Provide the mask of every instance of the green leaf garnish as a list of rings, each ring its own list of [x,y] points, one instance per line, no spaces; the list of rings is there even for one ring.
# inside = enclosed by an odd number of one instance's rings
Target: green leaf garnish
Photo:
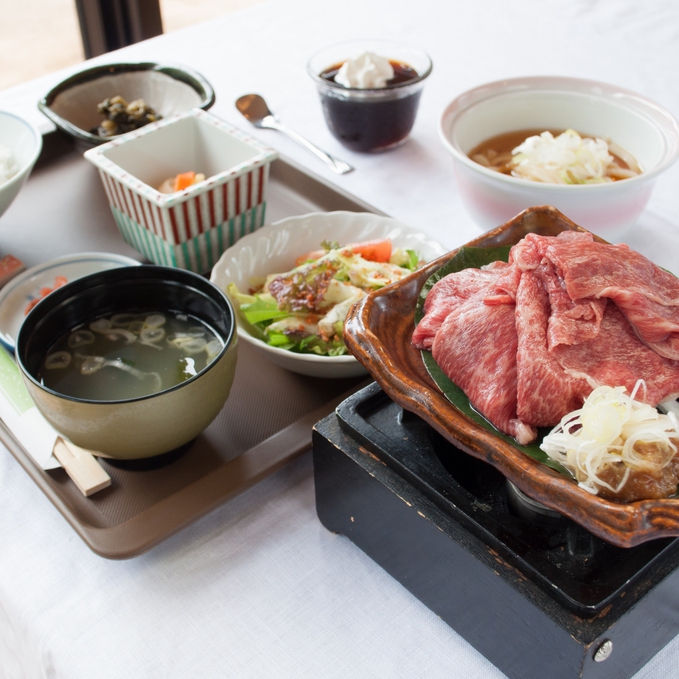
[[[333,241],[328,239],[329,240],[326,240],[322,241],[321,246],[325,251],[336,250],[340,248],[340,247],[339,243],[337,241]]]
[[[279,309],[275,300],[264,300],[260,295],[255,295],[255,301],[251,303],[241,305],[240,309],[249,323],[254,324],[270,321],[286,317],[290,315],[289,311]]]
[[[415,251],[407,248],[406,252],[408,256],[408,260],[406,264],[402,265],[403,266],[411,271],[416,271],[418,268],[420,259],[419,254]]]

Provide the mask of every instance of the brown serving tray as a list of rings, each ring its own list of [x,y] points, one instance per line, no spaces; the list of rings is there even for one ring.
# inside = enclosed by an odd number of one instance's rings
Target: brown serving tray
[[[86,499],[62,469],[43,472],[0,422],[0,439],[83,540],[95,553],[110,559],[125,559],[141,554],[272,473],[311,447],[312,427],[346,397],[368,382],[367,377],[337,380],[321,379],[297,375],[262,359],[249,344],[240,341],[237,371],[229,400],[214,422],[183,452],[165,464],[142,470],[121,467],[104,460],[100,461],[113,480],[110,487]],[[46,135],[43,154],[31,178],[0,223],[1,254],[12,253],[30,266],[72,252],[97,251],[117,252],[141,259],[140,255],[126,245],[118,233],[96,170],[82,158],[82,152],[58,133]],[[267,209],[267,222],[314,211],[347,210],[384,214],[284,158],[272,164]]]

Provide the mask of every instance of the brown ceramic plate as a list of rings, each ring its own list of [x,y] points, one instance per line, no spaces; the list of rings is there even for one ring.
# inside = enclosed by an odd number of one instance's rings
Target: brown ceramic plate
[[[491,464],[528,496],[569,517],[599,537],[619,547],[630,547],[652,539],[679,535],[679,499],[648,500],[626,504],[613,502],[594,496],[579,488],[576,483],[525,454],[515,446],[468,417],[452,405],[430,377],[419,351],[413,348],[410,341],[414,327],[414,315],[420,290],[429,277],[453,258],[459,251],[455,250],[432,262],[406,279],[368,296],[354,307],[345,324],[345,338],[350,350],[367,369],[393,401],[419,416],[460,449]],[[467,244],[472,247],[490,247],[514,244],[530,232],[551,236],[565,230],[583,230],[552,207],[543,206],[528,209],[507,223]]]

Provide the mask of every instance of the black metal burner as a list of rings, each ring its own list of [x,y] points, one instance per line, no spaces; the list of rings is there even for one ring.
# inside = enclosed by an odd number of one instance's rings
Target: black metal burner
[[[512,485],[493,467],[457,449],[422,420],[393,403],[377,385],[372,385],[340,405],[337,414],[341,429],[423,493],[444,512],[452,517],[565,607],[579,616],[590,618],[615,605],[621,593],[653,567],[655,572],[664,572],[679,556],[679,539],[660,539],[629,549],[616,547],[596,537],[569,519],[533,501]]]
[[[629,549],[615,547],[524,495],[491,466],[460,451],[432,430],[423,420],[397,407],[374,382],[342,403],[336,412],[317,423],[312,434],[316,507],[319,520],[329,530],[347,537],[511,679],[629,679],[679,632],[679,540],[660,539]]]

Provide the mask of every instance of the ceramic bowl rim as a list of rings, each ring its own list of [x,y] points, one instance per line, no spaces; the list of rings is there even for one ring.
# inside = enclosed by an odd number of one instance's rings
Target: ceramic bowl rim
[[[538,75],[497,80],[475,87],[460,94],[447,105],[439,118],[438,131],[440,139],[456,160],[476,173],[501,184],[546,193],[551,191],[560,193],[596,191],[600,193],[619,192],[622,184],[628,187],[646,182],[657,177],[679,158],[679,123],[669,110],[636,92],[604,82],[580,78],[561,76],[542,76]],[[663,155],[659,163],[652,169],[639,175],[620,182],[569,185],[542,183],[498,173],[473,161],[455,145],[449,134],[460,115],[468,111],[480,103],[509,94],[557,90],[564,93],[583,94],[589,89],[599,89],[588,93],[608,102],[615,94],[617,103],[634,102],[637,109],[647,112],[646,117],[661,134],[664,144]]]
[[[116,137],[84,152],[84,158],[100,170],[111,176],[132,190],[143,192],[143,197],[160,208],[170,207],[210,190],[220,185],[234,180],[260,166],[265,166],[278,158],[279,153],[263,142],[251,136],[213,114],[200,108],[194,108],[149,124],[137,130]],[[105,154],[112,149],[133,143],[138,139],[165,127],[170,127],[188,118],[199,120],[218,129],[223,133],[234,137],[253,148],[258,153],[251,158],[192,185],[178,192],[165,194],[125,170]]]
[[[24,173],[36,163],[41,153],[43,144],[43,138],[41,133],[36,126],[24,118],[14,113],[4,110],[0,110],[0,118],[5,117],[12,118],[23,124],[27,129],[31,131],[35,139],[35,147],[31,156],[28,162],[24,163],[16,174],[8,180],[0,185],[0,192],[13,186],[17,183],[20,183],[25,180]]]
[[[31,278],[61,265],[75,263],[84,260],[101,258],[103,260],[120,262],[121,266],[138,266],[142,263],[128,256],[115,253],[109,253],[93,251],[86,251],[71,254],[63,255],[27,268],[15,276],[0,289],[0,309],[18,288]],[[15,343],[9,341],[0,323],[0,345],[13,354],[15,349]]]
[[[187,270],[161,266],[144,264],[139,266],[121,267],[93,273],[70,282],[55,290],[30,311],[18,335],[16,345],[16,361],[24,377],[30,380],[32,385],[52,397],[84,406],[109,407],[116,407],[126,404],[132,404],[163,397],[196,382],[219,363],[237,342],[237,322],[233,305],[226,294],[204,277]],[[93,279],[116,277],[127,273],[158,282],[168,283],[167,278],[155,276],[171,273],[179,276],[187,275],[196,282],[200,281],[226,305],[230,312],[230,326],[227,338],[222,337],[224,345],[213,361],[195,375],[180,383],[156,393],[128,399],[108,400],[97,400],[74,397],[51,389],[40,383],[27,368],[23,359],[23,349],[26,342],[22,337],[30,326],[26,321],[37,323],[36,318],[47,316],[71,296],[80,294],[88,289]],[[187,286],[188,282],[178,282],[181,286]],[[74,287],[79,289],[71,293]]]
[[[90,145],[97,145],[111,141],[87,132],[57,114],[51,107],[55,99],[58,95],[74,86],[88,83],[107,75],[114,75],[127,72],[157,72],[162,73],[189,86],[201,97],[201,103],[196,107],[207,111],[215,102],[216,96],[213,87],[201,74],[189,67],[171,62],[162,63],[147,61],[138,62],[116,62],[94,66],[77,72],[68,77],[56,85],[38,101],[38,109],[60,129],[78,139]]]
[[[340,91],[358,93],[382,93],[414,86],[425,80],[433,72],[433,62],[429,53],[413,44],[403,41],[375,38],[374,40],[357,38],[338,42],[317,50],[308,58],[306,66],[307,72],[316,84]],[[346,87],[324,79],[311,68],[311,63],[316,56],[329,49],[336,47],[355,45],[368,42],[388,44],[403,48],[403,47],[417,51],[428,60],[428,67],[417,77],[405,82],[381,88],[368,88]]]

